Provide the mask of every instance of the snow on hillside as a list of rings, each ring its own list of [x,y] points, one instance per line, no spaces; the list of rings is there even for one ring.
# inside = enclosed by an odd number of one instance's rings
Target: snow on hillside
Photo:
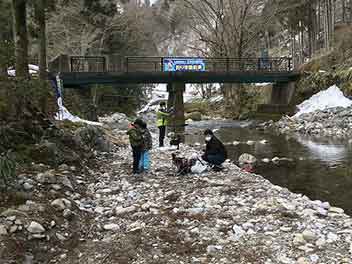
[[[294,117],[298,117],[303,114],[313,112],[317,110],[322,110],[330,108],[339,107],[348,107],[352,105],[352,101],[345,97],[340,89],[335,85],[334,85],[329,88],[314,95],[310,98],[299,105],[297,106],[299,110],[299,112],[294,115]]]

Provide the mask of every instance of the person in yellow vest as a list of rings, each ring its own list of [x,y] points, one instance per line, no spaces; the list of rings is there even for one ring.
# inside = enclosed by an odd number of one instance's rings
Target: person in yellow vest
[[[161,102],[160,105],[160,106],[157,112],[157,126],[159,129],[159,147],[163,147],[164,145],[164,140],[166,132],[166,127],[168,124],[168,119],[170,115],[169,111],[167,111],[165,102]]]

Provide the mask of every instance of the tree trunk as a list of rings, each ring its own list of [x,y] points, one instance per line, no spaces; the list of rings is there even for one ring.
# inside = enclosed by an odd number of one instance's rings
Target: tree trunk
[[[316,46],[317,38],[317,19],[315,5],[314,3],[309,3],[307,7],[309,8],[308,15],[308,20],[309,18],[308,25],[308,30],[309,42],[308,40],[309,46],[309,57],[312,57],[316,51],[317,49],[317,44]]]
[[[346,5],[345,0],[341,0],[342,4],[342,22],[345,23],[346,21]]]
[[[35,3],[35,14],[38,26],[39,44],[39,78],[44,81],[47,77],[46,68],[47,70],[46,49],[46,32],[45,11],[45,4],[46,0],[36,0]]]
[[[28,61],[28,38],[27,34],[26,11],[26,0],[13,0],[12,3],[14,26],[15,50],[16,62],[16,77],[25,78],[29,78]]]

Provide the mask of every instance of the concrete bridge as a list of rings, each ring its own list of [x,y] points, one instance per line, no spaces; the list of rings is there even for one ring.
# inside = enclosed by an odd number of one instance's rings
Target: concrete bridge
[[[291,58],[282,57],[278,58],[214,58],[192,57],[131,57],[119,58],[99,56],[73,56],[61,55],[51,62],[49,68],[50,72],[59,74],[65,88],[77,88],[81,89],[93,84],[160,83],[167,83],[169,95],[168,101],[169,105],[173,105],[176,110],[175,119],[184,122],[183,99],[183,95],[186,83],[273,83],[272,95],[270,104],[275,105],[288,105],[291,99],[295,89],[295,82],[299,77],[299,73],[293,70]]]

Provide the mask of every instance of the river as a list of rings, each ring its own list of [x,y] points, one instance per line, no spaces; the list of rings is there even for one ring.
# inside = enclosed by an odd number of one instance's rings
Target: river
[[[187,144],[204,143],[204,138],[201,132],[206,128],[215,129],[215,134],[225,143],[229,153],[229,158],[235,162],[242,153],[248,153],[254,155],[259,161],[254,172],[263,176],[274,184],[284,187],[287,187],[290,191],[303,194],[314,200],[328,201],[331,205],[343,208],[348,214],[352,215],[352,145],[346,141],[323,138],[314,138],[303,136],[292,136],[278,135],[272,132],[265,132],[254,129],[246,128],[247,123],[243,122],[229,121],[203,121],[191,123],[187,128],[186,139]],[[272,159],[275,157],[286,158],[277,164],[272,162],[266,163],[261,160],[265,158]],[[237,141],[242,142],[236,146],[231,143]],[[248,141],[254,141],[251,146]],[[268,143],[263,143],[264,139]]]

